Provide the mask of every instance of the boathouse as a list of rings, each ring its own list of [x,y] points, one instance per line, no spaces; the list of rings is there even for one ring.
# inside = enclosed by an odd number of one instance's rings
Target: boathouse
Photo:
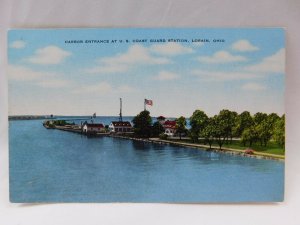
[[[176,121],[172,121],[168,120],[166,121],[164,121],[164,123],[162,125],[165,131],[164,130],[164,134],[168,135],[169,136],[174,136],[176,132]]]
[[[87,133],[85,134],[92,133],[103,133],[105,132],[105,128],[103,124],[101,123],[84,123],[82,127],[82,129],[83,133]]]
[[[126,121],[112,121],[109,126],[109,128],[110,132],[119,133],[128,133],[133,132],[133,128],[130,122]]]

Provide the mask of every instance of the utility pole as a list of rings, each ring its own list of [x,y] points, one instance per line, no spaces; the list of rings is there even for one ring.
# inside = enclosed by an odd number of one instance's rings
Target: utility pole
[[[122,122],[123,121],[122,118],[122,98],[120,98],[120,108],[119,121]]]

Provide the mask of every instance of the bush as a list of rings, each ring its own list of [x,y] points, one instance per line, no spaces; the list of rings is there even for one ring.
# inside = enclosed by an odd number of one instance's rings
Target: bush
[[[168,139],[168,135],[167,134],[163,134],[163,133],[159,135],[159,138],[163,140],[167,140]]]

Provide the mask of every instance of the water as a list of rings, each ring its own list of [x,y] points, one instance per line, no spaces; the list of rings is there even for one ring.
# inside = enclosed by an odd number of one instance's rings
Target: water
[[[172,146],[138,142],[129,140],[108,137],[88,138],[78,134],[43,128],[41,120],[26,120],[22,121],[9,121],[10,160],[10,197],[12,202],[241,202],[258,202],[279,201],[283,200],[284,178],[284,163],[276,161],[250,158]],[[106,121],[112,120],[112,118],[99,118]]]

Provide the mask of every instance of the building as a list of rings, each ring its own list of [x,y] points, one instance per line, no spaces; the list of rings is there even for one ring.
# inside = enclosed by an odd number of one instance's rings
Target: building
[[[82,127],[83,134],[84,133],[88,134],[95,133],[102,133],[106,132],[104,125],[101,123],[89,123],[85,122]]]
[[[162,125],[165,131],[164,130],[164,134],[168,135],[169,136],[174,136],[176,132],[176,121],[174,121],[166,120]]]
[[[163,125],[165,121],[166,118],[164,116],[160,116],[156,118],[159,123]]]
[[[109,126],[109,128],[110,132],[119,133],[128,133],[133,132],[133,128],[130,122],[126,121],[112,121]]]

